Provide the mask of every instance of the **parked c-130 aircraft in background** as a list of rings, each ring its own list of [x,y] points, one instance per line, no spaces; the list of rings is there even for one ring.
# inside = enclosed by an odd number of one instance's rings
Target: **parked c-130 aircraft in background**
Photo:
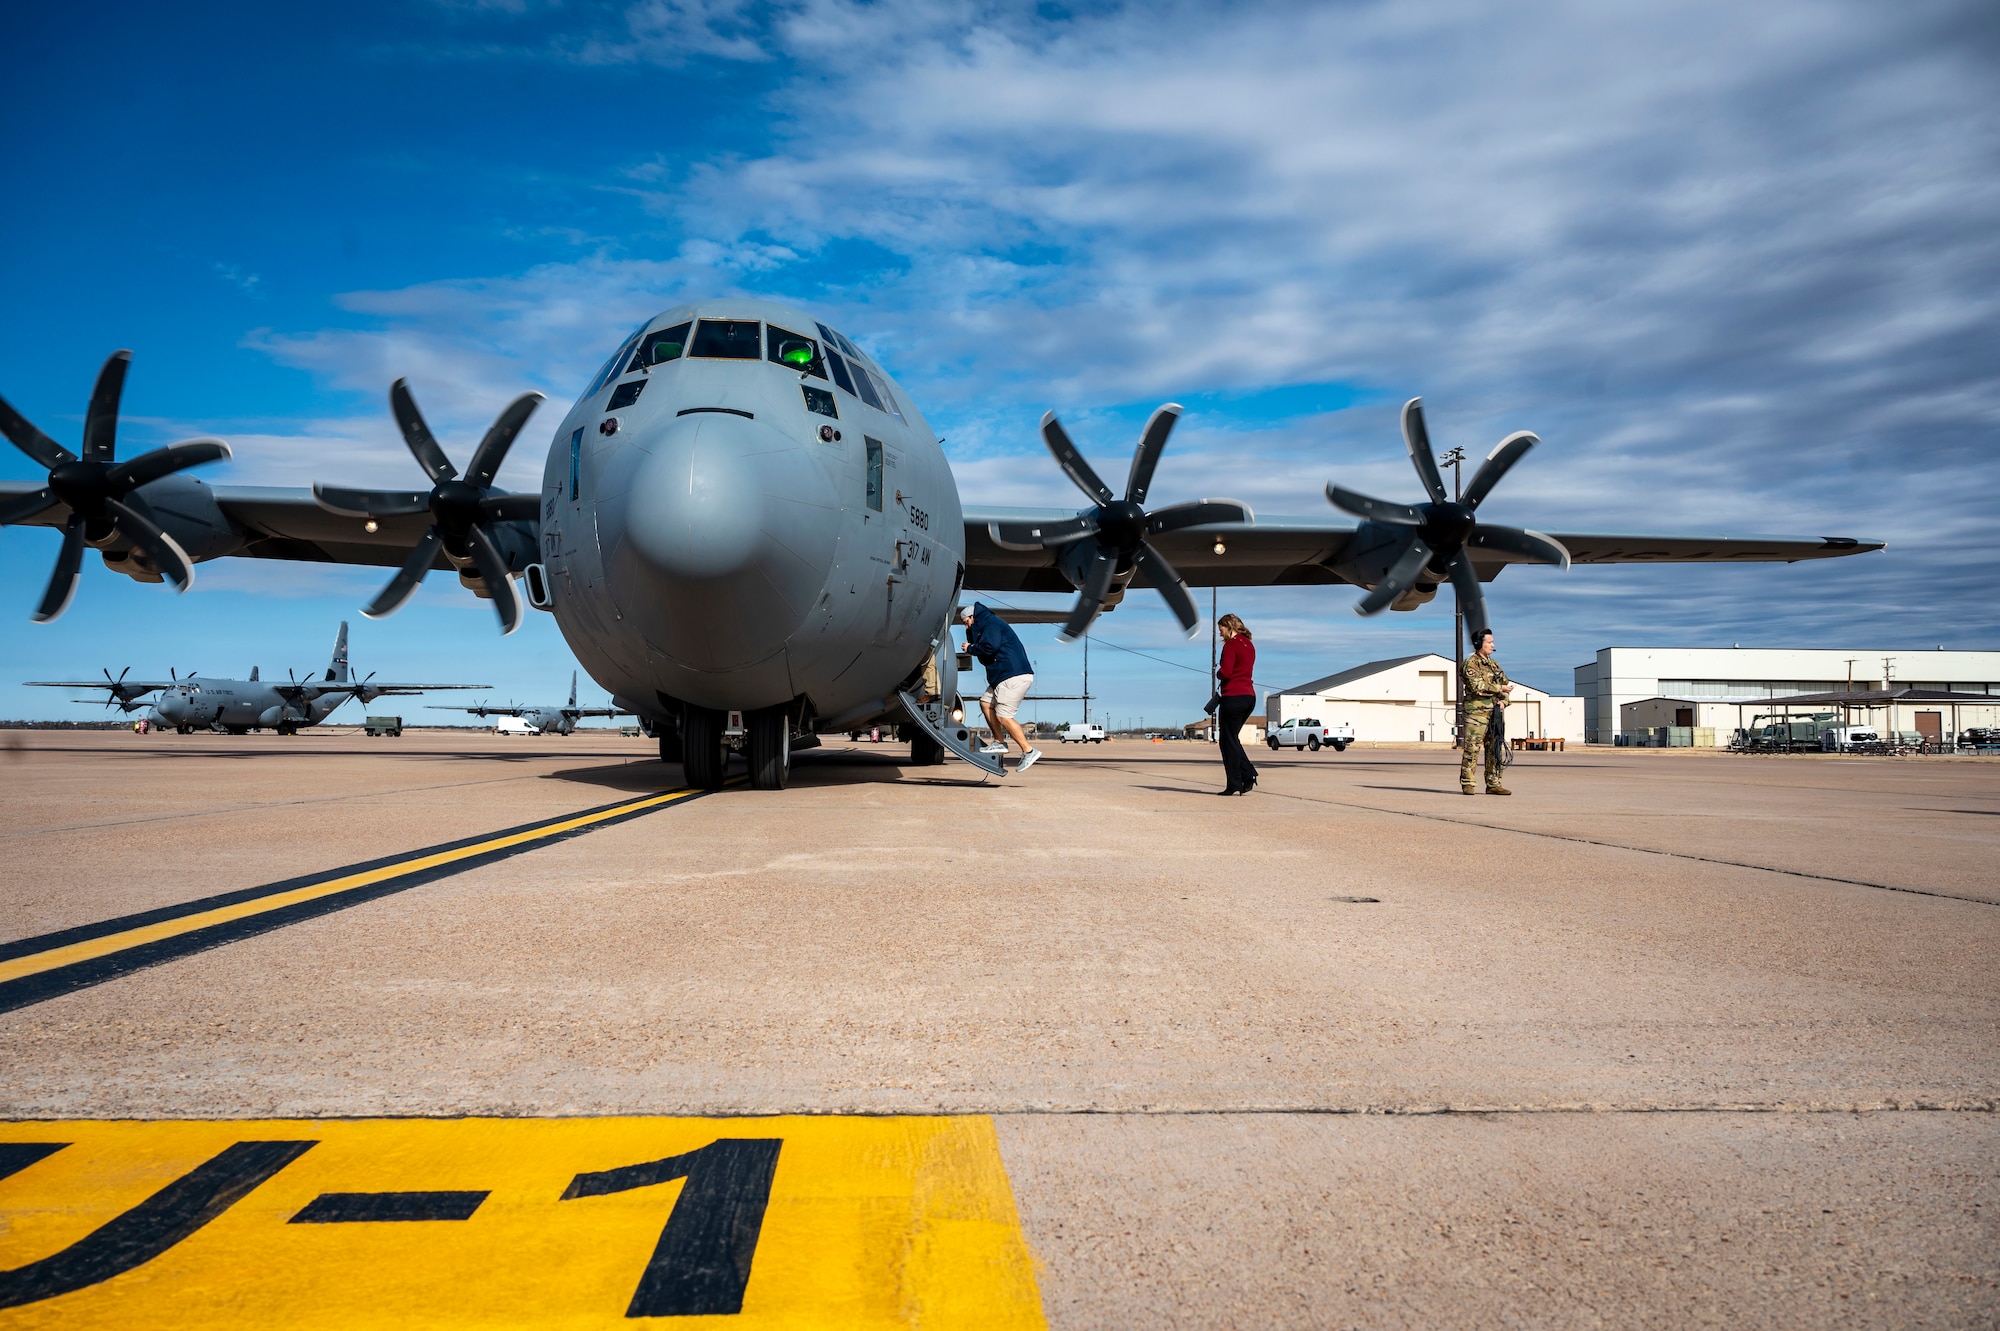
[[[1428,497],[1416,506],[1388,503],[1329,485],[1328,499],[1361,519],[1258,517],[1230,499],[1147,507],[1155,469],[1180,409],[1162,406],[1143,431],[1122,495],[1100,480],[1051,413],[1042,422],[1044,444],[1090,502],[1080,509],[964,508],[938,439],[902,390],[847,338],[794,307],[750,298],[684,304],[646,321],[608,359],[553,433],[539,494],[496,491],[493,477],[540,395],[519,397],[502,412],[461,473],[431,435],[404,380],[391,387],[391,410],[430,487],[406,492],[209,486],[182,471],[229,454],[216,440],[173,445],[121,464],[114,460],[116,412],[129,352],[115,353],[98,378],[78,458],[0,402],[0,432],[50,470],[46,484],[0,484],[0,522],[62,527],[65,541],[36,618],[58,615],[72,593],[87,543],[116,571],[186,587],[194,562],[228,555],[401,567],[365,613],[391,613],[431,569],[451,569],[513,629],[524,611],[517,576],[536,607],[551,611],[583,668],[659,737],[662,759],[681,762],[690,785],[719,787],[732,746],[746,749],[753,786],[783,787],[794,741],[876,724],[911,725],[915,761],[940,762],[946,751],[998,774],[951,707],[958,691],[947,617],[964,590],[1078,592],[1063,633],[1073,638],[1134,585],[1158,590],[1190,633],[1200,624],[1187,585],[1352,584],[1370,589],[1357,610],[1414,609],[1448,579],[1473,625],[1485,623],[1479,587],[1511,563],[1799,561],[1881,549],[1881,543],[1847,538],[1738,539],[1537,533],[1478,522],[1477,504],[1537,440],[1525,432],[1502,441],[1458,500],[1445,492],[1416,399],[1404,407],[1404,437]],[[940,698],[919,697],[926,661],[937,664]]]
[[[468,706],[430,705],[431,710],[461,711],[482,718],[501,717],[500,733],[534,734],[567,736],[573,733],[581,719],[592,717],[614,717],[625,713],[616,707],[596,708],[578,706],[577,673],[573,671],[571,690],[566,704],[529,705],[482,703]],[[516,726],[505,725],[508,720],[516,721]]]
[[[128,680],[129,669],[97,681],[29,681],[29,687],[106,690],[105,704],[127,713],[144,709],[149,725],[188,734],[198,727],[240,735],[256,729],[271,729],[284,736],[323,723],[352,696],[365,704],[383,696],[401,696],[441,690],[480,689],[488,685],[375,682],[373,674],[358,680],[351,677],[348,656],[348,624],[342,621],[324,676],[263,681],[254,666],[247,681],[172,672],[170,682]],[[149,706],[139,701],[151,692],[159,695]]]

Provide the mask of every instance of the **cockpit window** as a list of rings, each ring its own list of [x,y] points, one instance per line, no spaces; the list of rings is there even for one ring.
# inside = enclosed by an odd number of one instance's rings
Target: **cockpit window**
[[[583,394],[584,397],[592,396],[617,374],[626,357],[645,330],[644,324],[623,342],[612,356],[602,367]]]
[[[872,381],[882,401],[882,408],[899,421],[906,423],[895,397],[884,378],[873,371],[865,371]]]
[[[769,328],[768,357],[771,361],[824,380],[827,376],[818,345],[810,338],[790,332],[772,324]]]
[[[646,368],[680,358],[685,352],[688,335],[692,326],[691,322],[684,322],[677,325],[656,331],[644,337],[626,370]]]
[[[886,410],[867,370],[856,361],[850,365],[854,378],[856,391],[863,401],[879,410]]]
[[[742,321],[702,319],[698,323],[690,355],[701,358],[744,359],[754,360],[761,358],[760,324],[756,321]]]
[[[835,382],[850,395],[855,395],[855,387],[846,364],[839,354],[829,349],[827,353],[827,360]]]

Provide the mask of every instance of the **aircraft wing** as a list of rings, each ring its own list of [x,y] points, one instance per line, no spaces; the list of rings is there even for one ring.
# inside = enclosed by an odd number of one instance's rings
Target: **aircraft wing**
[[[573,718],[596,717],[612,717],[622,715],[637,715],[634,713],[614,708],[576,708],[566,707],[561,709],[566,716]]]
[[[168,514],[167,525],[198,560],[226,556],[389,567],[399,567],[432,522],[429,513],[373,519],[376,531],[367,531],[367,519],[335,514],[320,507],[309,488],[238,486],[205,486],[228,529],[216,531],[212,517],[179,513]],[[510,522],[492,525],[512,535],[497,540],[513,572],[531,562],[539,538],[536,523]],[[69,511],[59,505],[23,523],[60,528]],[[0,501],[40,490],[36,482],[0,482]],[[175,517],[198,524],[199,539],[173,521]],[[452,567],[440,551],[430,566],[438,571]]]
[[[153,692],[177,687],[179,682],[139,681],[126,680],[114,683],[102,678],[94,681],[27,681],[25,686],[38,687],[82,689],[105,689],[110,693],[128,700]]]
[[[1322,585],[1352,582],[1340,567],[1351,555],[1364,556],[1368,551],[1350,550],[1359,530],[1354,522],[1331,513],[1324,517],[1260,516],[1249,522],[1208,524],[1156,535],[1150,539],[1190,586]],[[1706,537],[1550,533],[1578,564],[1689,562],[1785,562],[1846,556],[1883,549],[1885,542],[1845,537]],[[990,527],[996,522],[1058,524],[1077,517],[1077,509],[977,507],[964,510],[968,590],[1069,593],[1075,589],[1056,567],[1062,550],[1002,548]],[[1482,581],[1491,581],[1507,564],[1527,561],[1509,552],[1470,549]]]
[[[519,716],[531,711],[538,711],[542,708],[516,705],[495,705],[485,704],[461,707],[456,705],[434,705],[427,705],[427,709],[459,711],[483,717],[490,715],[508,715]],[[450,686],[458,688],[469,688],[482,686]]]
[[[374,696],[403,696],[435,691],[474,690],[491,689],[491,684],[456,684],[350,681],[345,683],[319,686],[323,692],[340,691],[359,694],[364,692]]]

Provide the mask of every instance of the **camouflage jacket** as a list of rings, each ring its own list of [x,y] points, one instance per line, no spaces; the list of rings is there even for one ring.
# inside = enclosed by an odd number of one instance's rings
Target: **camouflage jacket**
[[[1474,653],[1461,662],[1460,673],[1467,707],[1490,705],[1509,696],[1512,685],[1497,660]]]

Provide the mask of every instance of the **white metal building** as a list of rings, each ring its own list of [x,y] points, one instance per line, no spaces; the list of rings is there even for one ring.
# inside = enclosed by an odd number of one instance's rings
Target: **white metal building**
[[[1452,743],[1455,718],[1457,673],[1454,663],[1435,653],[1372,662],[1292,688],[1269,693],[1266,698],[1266,726],[1309,717],[1329,725],[1352,724],[1358,741]],[[1507,717],[1509,736],[1550,736],[1581,743],[1584,736],[1582,699],[1555,696],[1515,681]]]
[[[1603,648],[1594,661],[1575,668],[1575,690],[1584,703],[1584,728],[1591,743],[1615,743],[1620,731],[1681,724],[1715,728],[1723,737],[1771,700],[1796,695],[1909,687],[1992,696],[2000,709],[2000,652],[1893,649],[1771,649],[1733,648]],[[1917,704],[1882,722],[1891,729],[1918,729]],[[1961,708],[1964,726],[1996,724]]]

